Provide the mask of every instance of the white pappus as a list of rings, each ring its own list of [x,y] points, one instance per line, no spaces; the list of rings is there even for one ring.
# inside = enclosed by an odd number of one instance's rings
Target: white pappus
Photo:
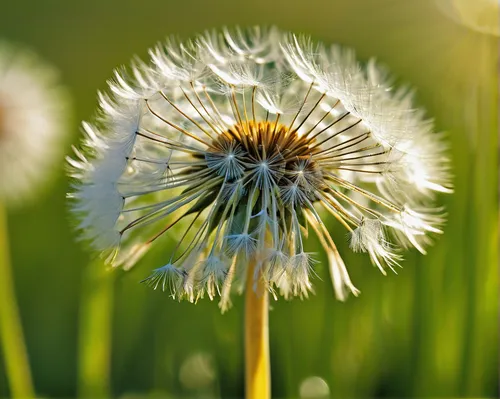
[[[69,159],[75,181],[70,196],[84,236],[116,266],[131,267],[157,239],[173,229],[177,243],[163,266],[143,281],[155,288],[171,288],[173,296],[194,301],[206,294],[212,299],[220,294],[222,310],[229,306],[232,287],[242,287],[249,263],[253,262],[271,292],[303,297],[311,290],[315,263],[303,244],[309,228],[316,234],[326,252],[335,293],[342,301],[350,293],[358,293],[324,221],[331,217],[350,234],[351,249],[368,253],[373,263],[384,273],[387,267],[393,269],[402,259],[398,249],[413,246],[424,253],[429,233],[439,233],[444,217],[435,204],[435,192],[451,193],[449,167],[442,135],[435,133],[431,122],[413,104],[411,91],[393,89],[385,71],[371,61],[365,65],[357,62],[353,50],[313,43],[311,39],[270,28],[259,28],[211,31],[181,44],[173,39],[150,50],[151,62],[135,61],[130,71],[121,70],[109,84],[113,95],[101,95],[98,122],[84,125],[85,140],[75,159]]]

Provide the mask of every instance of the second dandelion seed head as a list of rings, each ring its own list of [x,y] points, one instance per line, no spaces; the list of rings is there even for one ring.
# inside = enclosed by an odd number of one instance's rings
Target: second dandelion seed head
[[[412,106],[411,94],[404,90],[393,90],[384,71],[371,62],[362,67],[355,59],[353,52],[334,46],[315,45],[308,39],[270,29],[258,29],[208,32],[187,43],[170,42],[151,50],[151,65],[136,61],[131,73],[120,72],[110,84],[112,95],[101,95],[98,124],[84,124],[86,138],[82,150],[76,150],[76,158],[69,159],[76,182],[71,196],[84,236],[99,250],[108,252],[111,263],[131,268],[157,239],[175,230],[176,244],[165,265],[144,281],[155,288],[169,288],[174,296],[195,301],[206,293],[211,299],[220,294],[222,309],[228,308],[231,289],[243,281],[251,264],[256,278],[264,278],[269,288],[286,296],[306,296],[312,288],[313,260],[303,244],[309,228],[315,232],[327,254],[336,296],[343,300],[349,292],[357,294],[324,220],[331,217],[350,234],[352,250],[368,252],[373,263],[385,273],[385,267],[395,268],[401,259],[396,246],[414,246],[423,252],[430,232],[438,233],[443,217],[433,203],[433,192],[450,192],[448,167],[441,136],[433,132],[432,124]]]
[[[58,77],[58,71],[30,50],[22,46],[14,45],[0,40],[0,203],[11,207],[20,206],[33,199],[42,191],[62,156],[69,118],[69,98],[65,88],[61,87]]]

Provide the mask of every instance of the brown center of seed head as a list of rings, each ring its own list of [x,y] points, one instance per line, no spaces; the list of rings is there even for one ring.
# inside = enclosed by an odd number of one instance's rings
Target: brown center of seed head
[[[275,122],[263,121],[259,122],[251,121],[240,124],[236,124],[217,138],[214,142],[215,147],[222,147],[227,148],[231,146],[238,149],[240,159],[249,164],[256,162],[267,161],[271,169],[280,170],[286,174],[289,172],[297,172],[300,164],[309,171],[316,170],[318,165],[313,161],[310,147],[311,143],[307,138],[299,136],[297,130],[290,130],[289,127]]]

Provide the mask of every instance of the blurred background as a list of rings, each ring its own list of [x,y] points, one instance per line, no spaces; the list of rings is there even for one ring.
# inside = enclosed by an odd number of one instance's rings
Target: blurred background
[[[455,177],[456,194],[439,199],[446,205],[449,220],[443,234],[425,257],[413,251],[406,253],[403,270],[385,277],[370,264],[368,256],[351,253],[343,230],[332,233],[362,295],[343,303],[335,301],[326,267],[317,265],[316,293],[309,300],[273,301],[270,316],[273,398],[498,397],[498,104],[498,39],[492,34],[478,32],[462,21],[468,14],[452,12],[453,1],[414,0],[257,0],[242,2],[231,0],[140,0],[34,1],[20,0],[1,3],[0,38],[29,46],[61,70],[61,78],[73,96],[74,112],[68,147],[79,140],[79,121],[93,117],[97,89],[104,89],[114,67],[128,63],[134,53],[146,59],[147,49],[170,33],[186,38],[207,28],[236,25],[275,24],[280,28],[310,34],[315,40],[352,46],[364,62],[373,56],[389,67],[398,80],[416,88],[418,104],[425,107],[439,130],[448,132]],[[65,198],[68,187],[62,158],[54,185],[32,203],[9,212],[9,229],[15,284],[36,391],[42,397],[110,397],[227,398],[243,396],[242,298],[235,297],[234,308],[222,316],[215,302],[204,300],[195,305],[175,302],[166,294],[138,284],[170,249],[161,248],[130,272],[106,272],[75,240]],[[4,365],[0,360],[0,398],[9,394]],[[480,17],[498,23],[498,7]],[[323,255],[315,241],[308,240],[309,251],[317,251],[319,261]]]

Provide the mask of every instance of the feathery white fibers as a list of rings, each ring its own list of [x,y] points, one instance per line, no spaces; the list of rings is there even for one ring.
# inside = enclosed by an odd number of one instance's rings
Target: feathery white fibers
[[[75,183],[71,197],[75,199],[73,208],[81,220],[80,230],[96,249],[107,253],[114,266],[132,267],[157,239],[177,225],[176,245],[164,267],[155,270],[145,281],[154,288],[171,288],[173,296],[195,301],[206,293],[211,299],[220,294],[222,310],[229,306],[232,287],[241,287],[251,258],[270,289],[288,297],[306,297],[311,289],[315,263],[303,244],[309,226],[316,233],[327,255],[336,296],[343,301],[349,293],[359,294],[323,221],[331,216],[348,231],[352,250],[368,253],[372,262],[384,273],[387,267],[394,269],[402,259],[398,249],[413,246],[424,253],[431,233],[438,233],[444,218],[434,204],[434,192],[451,193],[445,144],[423,112],[414,108],[411,91],[393,89],[387,72],[371,61],[364,66],[357,61],[353,51],[336,46],[316,45],[310,39],[280,32],[277,28],[211,31],[184,44],[171,40],[150,51],[151,64],[135,61],[130,72],[121,69],[110,83],[112,97],[101,96],[100,115],[97,125],[83,124],[86,135],[82,149],[70,162]]]
[[[32,52],[23,48],[19,48],[4,42],[0,42],[0,201],[13,205],[19,204],[33,197],[40,190],[62,158],[68,119],[68,97],[66,91],[60,87],[56,70],[44,62]]]
[[[455,22],[475,31],[500,37],[500,0],[477,0],[473,1],[467,0],[435,0],[436,5],[443,14],[455,21]]]

